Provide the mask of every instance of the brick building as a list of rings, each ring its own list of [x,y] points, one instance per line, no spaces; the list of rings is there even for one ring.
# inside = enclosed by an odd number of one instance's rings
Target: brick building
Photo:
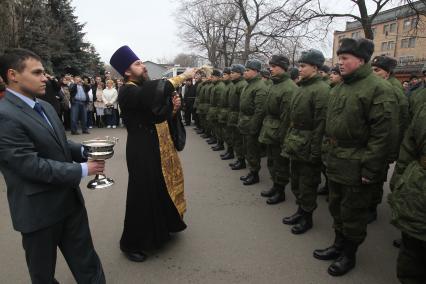
[[[374,37],[375,51],[373,56],[384,54],[398,59],[398,66],[395,71],[395,75],[402,80],[406,79],[412,74],[419,74],[424,64],[426,64],[426,16],[421,16],[418,18],[414,10],[407,5],[380,12],[374,20],[372,26]],[[336,53],[338,46],[339,40],[345,37],[359,38],[365,36],[360,22],[356,21],[346,22],[346,29],[343,31],[334,31],[333,54],[332,63],[336,64],[338,59]],[[424,3],[420,2],[415,2],[416,9],[426,11],[426,7]]]

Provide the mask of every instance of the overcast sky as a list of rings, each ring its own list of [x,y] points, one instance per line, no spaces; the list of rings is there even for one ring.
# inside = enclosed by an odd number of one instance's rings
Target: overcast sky
[[[72,4],[75,8],[75,13],[80,23],[86,23],[84,30],[87,34],[86,39],[94,45],[101,56],[102,60],[108,63],[113,52],[122,45],[129,45],[142,60],[150,60],[156,62],[160,59],[166,58],[171,60],[178,54],[182,52],[191,53],[190,49],[180,43],[174,13],[178,5],[178,0],[118,0],[113,1],[109,0],[93,0],[89,1],[77,0],[72,0]],[[357,14],[357,9],[354,9],[349,0],[321,0],[323,7],[329,7],[332,12],[352,12]],[[332,34],[324,44],[320,44],[316,47],[321,49],[325,53],[326,57],[331,57],[332,42]],[[344,21],[335,24],[336,29],[344,29]],[[368,7],[373,7],[373,1],[367,0]]]

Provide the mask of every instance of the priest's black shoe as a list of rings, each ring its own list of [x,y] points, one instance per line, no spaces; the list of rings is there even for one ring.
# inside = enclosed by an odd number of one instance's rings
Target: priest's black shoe
[[[217,146],[213,147],[212,148],[213,151],[221,151],[225,149],[223,145],[218,144]]]
[[[334,260],[338,258],[342,253],[344,245],[344,238],[342,234],[337,232],[335,232],[335,240],[332,246],[328,247],[324,249],[318,249],[314,250],[313,255],[316,259],[323,260]]]
[[[278,204],[279,203],[284,202],[286,198],[285,199],[285,194],[284,187],[281,186],[277,188],[277,190],[274,195],[267,199],[266,203],[270,205]]]
[[[220,158],[223,160],[229,160],[234,158],[234,153],[230,152],[226,153],[225,154],[225,155]]]
[[[258,172],[252,172],[251,176],[244,181],[243,180],[243,185],[248,186],[248,185],[252,185],[258,183],[259,183],[259,177]]]
[[[319,188],[317,192],[318,195],[328,195],[329,191],[329,190],[327,186],[322,186],[324,187]]]
[[[147,258],[147,257],[144,253],[140,252],[123,252],[127,258],[131,261],[136,262],[142,262],[146,260]]]
[[[368,219],[367,223],[370,224],[377,220],[377,208],[375,207],[371,207],[373,208],[369,208],[368,213]]]
[[[238,160],[238,161],[235,165],[230,168],[233,170],[238,170],[245,169],[246,167],[246,165],[245,160],[241,159],[242,160]]]
[[[312,212],[307,212],[303,210],[302,211],[302,216],[295,225],[291,228],[291,232],[294,234],[302,234],[309,230],[313,227],[312,214]]]
[[[344,244],[344,248],[342,253],[340,257],[335,260],[329,267],[328,269],[328,273],[333,276],[341,276],[345,274],[354,268],[356,263],[356,253],[358,245],[355,243],[351,241],[345,240]]]
[[[293,215],[286,217],[285,216],[282,220],[282,223],[288,225],[293,225],[297,223],[302,216],[302,210],[299,206],[297,210]]]
[[[242,181],[246,181],[252,174],[252,172],[250,172],[245,176],[241,176],[240,179]]]
[[[401,239],[397,239],[393,241],[393,246],[396,248],[400,248],[401,246],[402,240]]]

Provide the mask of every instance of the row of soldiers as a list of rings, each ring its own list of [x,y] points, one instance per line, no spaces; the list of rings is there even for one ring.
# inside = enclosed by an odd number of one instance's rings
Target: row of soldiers
[[[262,80],[260,60],[248,60],[245,66],[237,64],[223,70],[223,74],[215,69],[209,77],[201,70],[196,76],[196,96],[195,106],[198,117],[198,133],[211,144],[214,151],[227,150],[220,157],[224,160],[238,158],[230,166],[233,171],[249,167],[249,173],[241,178],[244,185],[251,185],[259,182],[260,159],[265,153],[267,157],[267,165],[273,181],[273,188],[262,191],[261,196],[268,197],[267,204],[275,204],[285,200],[285,187],[289,182],[296,199],[297,210],[293,215],[283,218],[282,223],[292,226],[291,233],[302,234],[313,227],[312,215],[317,206],[317,189],[321,181],[321,170],[327,175],[329,206],[336,238],[331,246],[313,251],[314,257],[321,260],[334,260],[327,270],[330,275],[337,276],[345,274],[355,267],[357,249],[367,236],[367,224],[377,217],[377,205],[381,203],[384,185],[390,164],[399,159],[391,183],[392,194],[388,197],[392,210],[392,223],[402,231],[402,243],[398,260],[398,277],[402,283],[426,283],[426,159],[426,88],[421,88],[408,99],[403,93],[402,86],[392,74],[397,62],[388,56],[377,56],[370,62],[375,46],[370,40],[345,38],[341,41],[337,53],[340,62],[337,67],[332,68],[330,77],[320,75],[327,70],[323,67],[325,59],[320,51],[313,49],[303,52],[299,60],[299,79],[297,84],[290,78],[289,59],[282,55],[273,55],[269,62],[271,80]]]

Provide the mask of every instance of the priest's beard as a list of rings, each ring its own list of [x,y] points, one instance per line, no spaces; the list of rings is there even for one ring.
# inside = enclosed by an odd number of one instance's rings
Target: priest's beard
[[[137,83],[141,85],[145,82],[148,81],[150,81],[151,80],[148,74],[144,75],[144,74],[141,75],[136,78]]]

